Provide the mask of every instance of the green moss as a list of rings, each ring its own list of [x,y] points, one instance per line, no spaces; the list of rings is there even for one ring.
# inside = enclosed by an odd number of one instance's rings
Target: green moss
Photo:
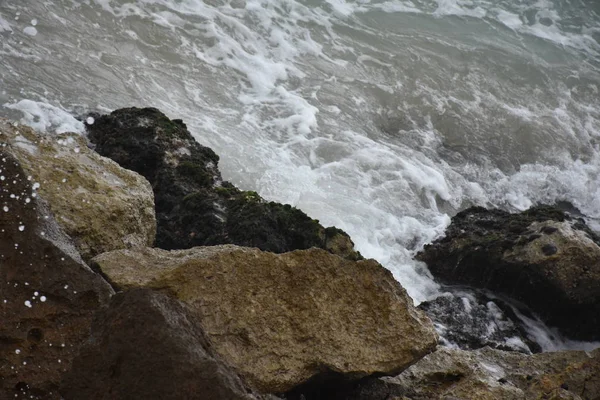
[[[183,161],[178,165],[176,169],[179,176],[189,179],[193,182],[201,186],[208,186],[212,184],[212,177],[206,170],[203,166],[193,162],[189,161]]]

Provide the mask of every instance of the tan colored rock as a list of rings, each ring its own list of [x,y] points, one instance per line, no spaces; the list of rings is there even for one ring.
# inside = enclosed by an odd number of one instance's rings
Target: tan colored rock
[[[320,249],[313,249],[277,254],[231,245],[202,247],[170,252],[158,249],[121,250],[100,255],[92,261],[93,268],[99,269],[117,287],[123,289],[146,287],[168,293],[187,304],[193,310],[218,353],[235,368],[249,384],[264,393],[285,392],[317,375],[332,372],[340,373],[353,380],[373,374],[396,374],[415,362],[435,348],[437,338],[431,322],[424,314],[415,308],[405,291],[393,278],[390,272],[373,260],[348,261]]]
[[[455,350],[440,347],[436,352],[429,355],[396,377],[382,379],[388,387],[388,393],[401,394],[412,400],[454,399],[469,400],[501,400],[564,399],[591,400],[600,398],[600,349],[588,353],[581,351],[552,352],[529,355],[486,348],[473,351]]]
[[[156,232],[156,223],[154,209],[154,198],[151,186],[143,177],[136,173],[122,168],[111,160],[103,157],[88,148],[84,137],[76,134],[41,135],[26,126],[15,126],[7,120],[0,118],[0,146],[17,159],[35,187],[38,186],[37,191],[48,203],[58,222],[72,238],[83,259],[88,260],[96,255],[107,251],[138,246],[149,246],[153,244]]]

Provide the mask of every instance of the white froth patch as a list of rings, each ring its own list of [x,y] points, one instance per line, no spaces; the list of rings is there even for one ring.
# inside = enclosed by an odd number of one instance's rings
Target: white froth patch
[[[437,9],[432,14],[437,17],[449,15],[462,16],[466,16],[478,18],[482,18],[487,15],[487,11],[480,6],[472,7],[472,1],[456,0],[436,0],[438,5]]]
[[[85,130],[84,124],[76,119],[66,111],[61,108],[42,102],[38,102],[30,100],[23,100],[11,104],[7,103],[3,105],[10,109],[21,111],[24,115],[20,122],[31,127],[39,132],[48,133],[58,133],[73,132],[82,134]]]
[[[523,23],[519,15],[502,10],[499,10],[497,16],[498,20],[511,29],[515,30],[521,27]]]
[[[420,14],[424,12],[417,8],[413,2],[409,1],[386,1],[378,4],[374,4],[370,7],[373,9],[378,9],[385,12],[390,13],[413,13]]]
[[[29,26],[25,28],[24,27],[23,31],[26,35],[31,36],[36,36],[38,32],[36,28],[33,26]]]
[[[0,14],[0,33],[5,32],[11,32],[13,31],[10,25],[7,20],[2,17],[2,14]]]

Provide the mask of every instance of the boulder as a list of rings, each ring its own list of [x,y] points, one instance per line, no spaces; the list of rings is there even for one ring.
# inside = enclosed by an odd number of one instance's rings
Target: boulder
[[[456,215],[446,232],[446,236],[427,246],[416,258],[427,263],[433,275],[446,283],[466,285],[477,288],[482,288],[505,295],[526,304],[548,324],[558,328],[570,338],[592,341],[600,338],[600,238],[586,226],[583,220],[572,217],[557,208],[546,206],[539,206],[518,214],[511,214],[498,210],[487,210],[477,207],[466,210]]]
[[[452,399],[471,400],[500,400],[561,399],[594,400],[600,398],[600,349],[588,353],[581,351],[569,351],[529,355],[486,348],[473,351],[456,350],[440,347],[435,353],[430,354],[398,376],[391,378],[383,378],[376,386],[380,392],[387,392],[388,397],[379,397],[382,399],[404,396],[412,400]],[[363,399],[377,400],[369,395],[367,390],[363,390]],[[354,400],[362,398],[355,395]]]
[[[248,400],[256,398],[248,394],[241,380],[214,352],[200,324],[193,318],[185,305],[173,298],[147,289],[137,289],[113,296],[109,307],[99,312],[93,322],[91,336],[73,363],[71,370],[65,376],[60,391],[65,400],[105,400],[151,399],[170,400],[202,399],[207,400]]]
[[[40,196],[36,197],[33,182],[28,180],[28,174],[5,147],[0,147],[0,399],[29,398],[59,399],[57,390],[61,373],[68,368],[80,345],[87,336],[94,312],[107,303],[113,292],[112,288],[83,262],[73,244],[55,220],[47,204]]]
[[[436,333],[429,319],[412,305],[412,301],[390,272],[373,260],[349,261],[320,249],[314,249],[278,254],[230,245],[171,251],[156,249],[121,250],[103,254],[93,259],[93,268],[99,271],[118,289],[149,288],[171,295],[189,306],[195,318],[200,322],[218,354],[235,368],[245,381],[262,393],[283,393],[311,379],[331,380],[335,379],[350,380],[372,375],[392,375],[398,373],[434,349],[437,341]]]
[[[148,182],[139,174],[124,169],[110,159],[102,157],[87,147],[85,138],[77,134],[41,135],[24,126],[15,126],[7,120],[0,119],[0,143],[6,151],[17,159],[23,168],[25,176],[36,186],[36,190],[48,203],[58,222],[72,239],[84,260],[88,260],[96,255],[107,251],[137,246],[149,246],[153,244],[156,232],[156,221],[154,211],[154,199],[152,189]]]
[[[154,190],[158,227],[156,246],[165,249],[183,249],[199,246],[226,244],[257,247],[262,250],[280,253],[298,249],[319,247],[349,259],[361,259],[360,254],[353,249],[354,245],[347,234],[336,228],[325,228],[301,211],[289,205],[265,201],[256,192],[239,190],[229,182],[223,181],[218,166],[219,157],[209,148],[201,145],[194,139],[181,120],[171,120],[154,108],[128,108],[115,111],[108,115],[96,116],[94,123],[87,126],[90,140],[96,145],[96,151],[104,156],[109,157],[125,168],[138,172],[149,180]]]

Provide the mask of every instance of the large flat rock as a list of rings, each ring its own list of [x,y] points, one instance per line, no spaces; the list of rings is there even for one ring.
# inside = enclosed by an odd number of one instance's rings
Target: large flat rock
[[[279,254],[264,252],[257,249],[226,245],[174,251],[156,249],[122,250],[103,254],[93,259],[93,268],[100,270],[114,286],[122,290],[144,287],[167,293],[188,305],[205,330],[217,353],[233,366],[250,385],[264,393],[283,393],[312,378],[343,377],[350,380],[372,375],[395,375],[434,349],[437,341],[436,333],[429,319],[412,305],[412,301],[390,272],[373,260],[349,261],[320,249],[312,249]]]

